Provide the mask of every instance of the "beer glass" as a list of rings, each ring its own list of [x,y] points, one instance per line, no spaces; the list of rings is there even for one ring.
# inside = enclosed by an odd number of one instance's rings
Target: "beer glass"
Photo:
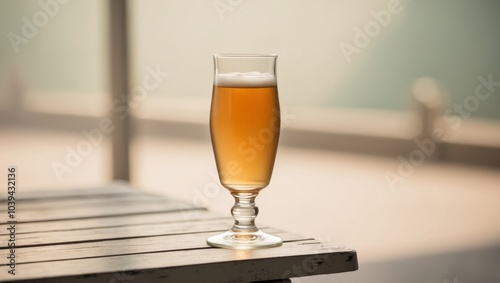
[[[234,197],[235,203],[231,210],[235,223],[229,231],[208,238],[207,243],[212,246],[234,249],[253,249],[279,246],[282,242],[281,238],[261,232],[255,225],[255,219],[259,211],[255,203],[255,199],[261,190],[269,184],[275,160],[280,130],[280,111],[277,88],[276,69],[277,54],[214,54],[215,71],[210,117],[210,127],[211,139],[219,177],[221,183]]]

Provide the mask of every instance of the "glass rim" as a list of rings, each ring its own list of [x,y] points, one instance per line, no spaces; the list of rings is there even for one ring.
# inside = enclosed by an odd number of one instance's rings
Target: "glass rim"
[[[279,55],[275,54],[268,54],[262,53],[264,54],[254,53],[218,53],[212,55],[216,58],[275,58]]]

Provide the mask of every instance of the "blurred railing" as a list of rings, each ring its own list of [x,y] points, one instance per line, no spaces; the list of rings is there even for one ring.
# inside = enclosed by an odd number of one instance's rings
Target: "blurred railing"
[[[283,128],[280,143],[285,146],[344,151],[365,154],[408,158],[413,154],[422,152],[427,160],[500,167],[500,121],[473,118],[461,119],[459,128],[455,129],[443,123],[443,104],[438,107],[415,94],[415,112],[396,112],[376,110],[286,108],[286,113],[293,116]],[[135,129],[133,137],[140,135],[152,135],[204,141],[209,142],[208,118],[205,113],[188,115],[176,115],[175,110],[169,111],[167,100],[149,98],[149,103],[165,105],[163,112],[170,114],[164,115],[150,111],[134,115],[130,125]],[[78,129],[89,129],[98,124],[101,117],[96,115],[70,114],[69,105],[61,112],[60,106],[51,113],[46,107],[42,110],[30,107],[24,103],[25,99],[17,97],[0,109],[0,126],[4,124],[74,131]],[[11,93],[12,97],[21,93]]]

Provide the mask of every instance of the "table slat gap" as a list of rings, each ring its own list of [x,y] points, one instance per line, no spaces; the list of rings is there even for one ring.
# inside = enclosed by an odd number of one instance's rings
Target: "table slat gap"
[[[104,242],[112,240],[123,240],[127,239],[146,238],[154,237],[159,235],[142,235],[144,236],[122,237],[110,238],[90,240],[73,241],[63,242],[47,243],[35,244],[25,245],[19,244],[21,245],[16,245],[16,249],[21,248],[41,247],[46,246],[51,246],[67,244],[93,243]],[[203,231],[178,233],[166,234],[162,234],[166,236],[177,235],[185,235],[203,233],[209,232],[214,233],[218,233],[227,231],[229,229],[222,229],[218,230],[213,230]],[[9,250],[9,247],[0,247],[0,250]]]
[[[39,201],[35,203],[22,200],[17,200],[17,206],[24,211],[43,210],[53,210],[80,207],[90,207],[105,206],[111,204],[126,204],[136,202],[143,202],[147,201],[171,203],[176,203],[176,202],[166,198],[158,196],[146,195],[127,195],[123,196],[119,195],[114,195],[113,198],[80,198],[68,200],[69,199],[62,199],[47,201]],[[7,211],[6,206],[0,207],[0,212]]]
[[[92,230],[97,228],[95,227],[86,227],[88,228],[68,229],[55,230],[45,231],[42,232],[58,232],[75,231],[79,231]],[[227,220],[229,224],[233,219],[232,218],[224,217],[216,217],[218,218],[202,219],[195,219],[188,221],[191,222],[198,222],[206,220],[223,220],[221,219]],[[138,223],[136,224],[124,224],[111,226],[99,227],[100,228],[114,228],[131,227],[143,225],[145,224]],[[147,223],[150,224],[165,224],[174,223],[185,222],[185,220],[179,220],[177,221],[169,221],[161,222]],[[31,231],[33,232],[24,232],[26,233],[19,232],[15,234],[18,235],[36,234],[40,232]],[[5,235],[10,235],[7,233],[2,233],[0,236]]]
[[[33,223],[53,221],[79,220],[86,219],[92,219],[105,217],[124,216],[129,216],[138,215],[159,213],[178,212],[198,210],[206,210],[206,208],[196,207],[191,208],[175,209],[162,209],[146,211],[136,211],[132,213],[127,213],[125,208],[121,213],[116,212],[115,214],[92,215],[86,216],[81,216],[61,218],[43,218],[39,217],[39,219],[31,220],[19,220],[18,223]],[[24,218],[25,215],[20,214],[20,218]]]

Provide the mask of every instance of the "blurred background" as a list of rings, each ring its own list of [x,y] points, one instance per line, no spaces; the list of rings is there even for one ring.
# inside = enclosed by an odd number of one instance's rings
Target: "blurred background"
[[[132,185],[228,214],[233,198],[223,189],[207,192],[213,183],[219,184],[208,132],[214,53],[278,53],[278,83],[282,113],[282,134],[272,181],[259,198],[259,222],[357,249],[361,270],[350,273],[295,280],[301,282],[500,282],[500,77],[500,1],[463,1],[357,0],[353,1],[243,0],[156,0],[127,2],[126,25],[111,25],[109,2],[96,0],[14,0],[0,2],[0,167],[18,166],[21,190],[73,189],[100,185],[128,177]],[[124,92],[117,94],[115,74],[125,71]],[[120,135],[112,121],[127,121],[131,133]],[[113,169],[120,163],[131,169],[120,176]],[[124,109],[126,96],[130,96],[130,116]],[[115,39],[119,34],[127,34],[125,45]],[[113,58],[120,53],[128,64]],[[120,146],[130,151],[117,151]]]

